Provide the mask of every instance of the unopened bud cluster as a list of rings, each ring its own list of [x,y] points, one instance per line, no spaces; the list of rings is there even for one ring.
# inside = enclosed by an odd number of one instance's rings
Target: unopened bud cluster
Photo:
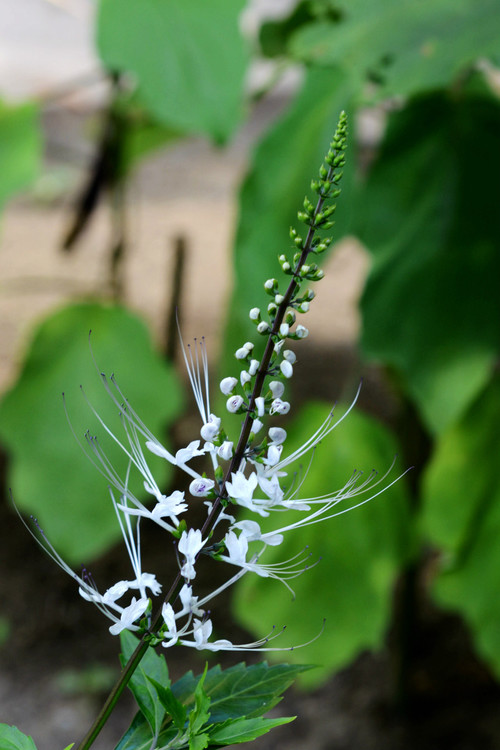
[[[227,409],[233,413],[246,413],[254,420],[251,432],[251,443],[261,426],[261,417],[267,414],[287,414],[290,407],[288,401],[282,399],[285,387],[284,382],[292,377],[296,354],[288,347],[290,343],[305,338],[308,334],[307,328],[297,322],[297,315],[308,311],[315,294],[311,289],[302,290],[302,284],[323,279],[324,272],[310,257],[321,255],[332,243],[331,237],[318,236],[318,231],[330,230],[334,223],[332,219],[336,207],[333,201],[341,194],[338,186],[345,160],[347,121],[346,115],[342,112],[336,132],[324,161],[319,170],[319,180],[312,180],[311,187],[318,197],[315,206],[306,195],[302,210],[298,212],[298,219],[307,226],[307,235],[303,238],[294,227],[289,230],[294,249],[290,255],[283,253],[277,257],[285,277],[291,277],[285,286],[274,277],[264,281],[264,290],[270,299],[265,309],[254,307],[249,311],[249,318],[254,323],[257,333],[268,339],[267,353],[260,364],[253,356],[253,345],[248,341],[234,353],[244,366],[239,378],[225,378],[221,384],[221,391],[228,396]],[[259,375],[263,382],[258,398],[254,395],[255,379]],[[252,453],[260,453],[260,447],[252,445]],[[263,443],[262,456],[267,447]]]

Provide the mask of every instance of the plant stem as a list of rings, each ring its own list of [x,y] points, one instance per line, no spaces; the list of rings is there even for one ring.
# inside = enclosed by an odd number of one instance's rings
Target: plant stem
[[[316,217],[321,211],[326,198],[319,196],[300,257],[294,269],[293,276],[282,301],[278,307],[273,325],[268,335],[268,340],[257,371],[253,388],[235,452],[220,487],[212,508],[201,530],[203,538],[213,528],[222,508],[222,500],[227,498],[226,485],[234,471],[238,471],[245,454],[253,421],[256,400],[261,394],[268,371],[274,349],[274,338],[278,333],[294,294],[299,286],[300,272],[313,246],[313,241],[316,230],[314,226]],[[89,750],[107,721],[119,698],[149,647],[148,638],[151,633],[146,633],[142,638],[134,652],[124,667],[118,680],[88,733],[76,750]],[[168,603],[177,596],[182,580],[179,571],[169,591],[162,603]],[[162,624],[161,608],[154,618],[149,632],[154,633]],[[327,180],[331,180],[334,174],[334,168],[330,167]]]

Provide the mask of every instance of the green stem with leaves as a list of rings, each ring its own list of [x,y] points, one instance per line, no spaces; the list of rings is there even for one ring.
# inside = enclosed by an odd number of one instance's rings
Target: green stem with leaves
[[[306,197],[304,204],[307,213],[299,213],[299,219],[309,226],[305,241],[292,232],[296,246],[300,248],[300,255],[293,267],[292,278],[280,304],[278,305],[270,331],[266,334],[268,338],[257,372],[237,445],[228,469],[219,485],[219,490],[210,512],[201,530],[203,537],[211,533],[228,497],[226,486],[233,472],[237,472],[246,452],[253,422],[257,415],[255,411],[256,399],[261,395],[271,363],[276,339],[287,312],[302,282],[315,276],[303,272],[308,256],[313,252],[323,252],[332,241],[329,239],[315,244],[315,236],[318,229],[328,229],[333,225],[328,219],[336,208],[332,205],[325,215],[324,210],[325,201],[330,197],[337,197],[340,191],[336,187],[342,175],[337,169],[343,166],[346,143],[347,117],[342,113],[331,145],[320,171],[320,182],[312,182],[312,187],[319,196],[314,209]],[[143,635],[137,647],[123,669],[98,716],[89,731],[76,750],[89,750],[111,714],[118,700],[150,646],[150,640],[162,625],[161,608],[154,618],[148,632]],[[162,604],[171,603],[177,596],[182,584],[182,575],[178,572]]]

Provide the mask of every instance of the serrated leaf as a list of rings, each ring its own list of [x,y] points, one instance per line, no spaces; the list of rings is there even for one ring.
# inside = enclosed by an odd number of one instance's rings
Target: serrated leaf
[[[126,476],[128,457],[104,432],[78,387],[83,384],[86,396],[115,434],[124,437],[118,411],[103,387],[89,348],[89,330],[92,329],[91,345],[98,367],[109,375],[114,372],[124,394],[150,430],[163,440],[165,427],[178,415],[182,407],[182,390],[173,369],[154,351],[149,333],[141,320],[123,308],[89,303],[66,307],[44,320],[35,332],[18,380],[0,403],[0,439],[10,456],[9,481],[16,504],[20,509],[35,515],[51,543],[68,562],[78,564],[97,556],[121,535],[107,487],[108,481],[102,477],[72,435],[63,407],[62,392],[66,393],[67,409],[75,432],[82,441],[86,429],[99,436],[101,446],[120,476]],[[150,465],[160,487],[167,479],[169,472],[166,462],[151,455]],[[131,477],[131,489],[143,498],[144,492],[142,477]]]
[[[464,92],[450,97],[442,93],[417,99],[391,118],[388,131],[378,159],[360,196],[357,233],[373,254],[373,265],[361,303],[363,318],[362,346],[367,355],[395,368],[409,393],[416,402],[428,428],[435,433],[441,432],[461,415],[487,382],[500,348],[500,299],[496,282],[500,275],[500,215],[497,204],[495,176],[500,169],[500,103],[484,93]]]
[[[263,662],[259,664],[248,666],[242,663],[223,671],[219,665],[209,670],[204,683],[204,689],[211,699],[210,709],[212,722],[217,723],[243,716],[250,717],[260,716],[273,708],[281,699],[281,695],[292,683],[298,675],[309,670],[311,666],[282,664],[272,665]],[[191,672],[172,685],[172,689],[177,698],[187,705],[193,700],[192,695],[198,680]]]
[[[208,747],[209,741],[209,735],[205,733],[194,735],[189,737],[189,750],[204,750]]]
[[[234,365],[233,352],[245,341],[255,337],[255,327],[248,318],[249,308],[266,304],[269,299],[262,290],[264,281],[280,273],[277,257],[282,252],[294,253],[288,233],[291,225],[299,227],[297,212],[306,193],[310,194],[310,181],[315,178],[334,133],[340,112],[344,110],[350,111],[351,99],[355,96],[348,77],[338,69],[321,70],[313,69],[307,72],[301,91],[288,111],[266,135],[255,151],[251,170],[242,187],[240,195],[240,210],[235,247],[235,285],[230,306],[231,313],[225,339],[224,373],[230,372]],[[349,151],[341,187],[344,192],[340,198],[335,237],[339,240],[347,230],[350,220],[349,197],[355,166],[355,149],[349,141]]]
[[[488,57],[498,61],[498,40],[500,32],[500,18],[496,0],[426,0],[416,3],[411,0],[374,0],[368,4],[363,0],[346,0],[336,4],[340,18],[340,23],[323,20],[305,25],[293,35],[288,49],[293,56],[317,65],[343,65],[363,77],[368,74],[380,83],[379,96],[407,96],[448,86],[462,73],[472,67],[478,59]]]
[[[149,680],[155,688],[159,700],[166,711],[171,717],[173,722],[177,728],[182,729],[185,724],[187,714],[186,709],[181,702],[177,700],[171,689],[162,685],[148,675]]]
[[[251,741],[268,732],[273,728],[293,721],[297,717],[282,717],[284,718],[272,719],[259,718],[249,719],[242,719],[229,722],[223,727],[210,732],[210,742],[222,745],[238,744]]]
[[[0,744],[1,750],[36,750],[36,747],[31,737],[24,734],[16,727],[1,723],[0,726]]]
[[[153,734],[149,724],[142,713],[138,711],[133,720],[130,726],[114,750],[150,750],[153,738]],[[172,735],[175,736],[176,730]]]
[[[170,684],[166,659],[161,655],[156,654],[153,648],[149,647],[133,674],[129,682],[129,687],[133,694],[142,713],[146,718],[154,735],[159,732],[165,713],[165,708],[158,698],[154,682],[167,689]],[[130,631],[122,631],[120,637],[122,648],[122,653],[120,657],[123,666],[125,665],[133,653],[139,641]]]
[[[487,661],[496,674],[500,676],[500,605],[498,594],[500,583],[500,480],[498,472],[498,457],[500,453],[500,434],[498,428],[500,417],[500,382],[498,376],[479,397],[460,422],[452,427],[441,436],[423,482],[423,526],[430,540],[441,552],[437,562],[439,571],[432,590],[440,605],[459,613],[463,616],[471,629],[479,652]]]
[[[244,717],[249,719],[258,717],[267,712],[279,702],[282,694],[294,680],[296,676],[311,668],[307,666],[286,664],[270,665],[264,663],[248,666],[242,663],[223,671],[219,665],[207,671],[202,690],[210,697],[210,732],[227,723]],[[148,750],[152,739],[151,732],[144,717],[139,713],[115,750]],[[185,705],[188,711],[192,709],[195,699],[194,694],[200,679],[189,672],[173,685],[172,689],[177,699]],[[187,733],[180,733],[171,726],[167,726],[169,720],[166,719],[158,740],[158,747],[173,750],[182,750],[188,747]]]
[[[310,568],[291,582],[296,598],[279,582],[247,574],[237,585],[234,605],[238,620],[260,638],[272,627],[287,629],[273,645],[287,648],[309,643],[306,647],[287,652],[287,659],[314,662],[319,668],[301,678],[303,684],[315,685],[349,662],[364,649],[376,649],[382,645],[391,613],[393,586],[402,564],[410,550],[409,522],[405,482],[401,478],[391,489],[362,506],[330,520],[290,532],[279,547],[266,550],[264,563],[274,563],[290,559],[307,546],[311,554]],[[318,448],[297,499],[333,494],[345,484],[355,470],[363,470],[366,477],[374,467],[383,475],[397,452],[396,442],[385,427],[360,412],[354,410]],[[311,402],[287,428],[287,453],[299,447],[327,417],[331,407]],[[270,519],[258,519],[263,530],[277,529],[274,513]],[[299,512],[287,513],[287,525],[302,516]],[[382,488],[375,487],[358,499],[363,501]],[[338,506],[339,512],[354,505],[354,499]],[[396,479],[398,471],[394,469],[390,479]],[[327,618],[323,633],[321,624]]]
[[[211,702],[211,698],[207,694],[204,689],[204,684],[207,673],[208,665],[206,665],[203,673],[198,680],[194,693],[194,706],[189,715],[190,750],[195,750],[195,748],[191,748],[191,740],[201,729],[207,722],[211,715],[209,710]],[[201,746],[206,748],[206,745]]]
[[[160,122],[183,131],[208,134],[220,142],[226,140],[238,124],[242,114],[243,87],[248,56],[245,43],[239,31],[239,17],[244,5],[243,0],[211,0],[210,4],[202,0],[101,0],[97,25],[97,44],[102,61],[111,70],[120,70],[135,74],[139,84],[139,94],[143,103]],[[137,40],[148,40],[144,44]]]

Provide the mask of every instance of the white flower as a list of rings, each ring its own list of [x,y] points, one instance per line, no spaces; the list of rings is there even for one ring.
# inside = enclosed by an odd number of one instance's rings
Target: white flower
[[[280,381],[271,381],[269,384],[269,388],[274,398],[279,398],[283,395],[285,388],[284,384]]]
[[[269,437],[273,443],[271,444],[279,445],[285,442],[287,435],[286,431],[282,428],[278,427],[271,427],[268,432]]]
[[[224,460],[230,460],[233,455],[233,442],[225,440],[222,444],[217,450],[218,456]]]
[[[210,493],[214,487],[214,481],[208,478],[198,476],[198,477],[191,482],[189,486],[189,490],[190,494],[196,497],[205,497],[210,494]]]
[[[257,522],[250,520],[246,520],[231,524],[231,529],[239,529],[242,535],[247,538],[248,542],[257,541],[262,541],[271,546],[278,546],[283,542],[284,536],[281,534],[266,533],[262,534],[261,528]]]
[[[260,316],[260,311],[258,307],[253,307],[249,312],[249,318],[252,320],[258,320]]]
[[[257,331],[259,334],[263,334],[267,333],[270,329],[270,327],[269,323],[265,321],[261,321],[257,326]]]
[[[290,350],[286,350],[284,351],[283,352],[283,358],[289,362],[293,365],[296,361],[296,356],[294,352]]]
[[[164,633],[164,640],[161,645],[166,648],[176,644],[178,640],[178,635],[175,614],[172,606],[168,603],[164,603],[162,607],[162,617],[167,629]]]
[[[288,336],[289,330],[289,326],[287,323],[283,323],[280,325],[279,332],[282,337],[284,337]]]
[[[285,338],[278,340],[274,345],[273,349],[276,354],[280,353],[285,343]]]
[[[240,374],[240,382],[242,387],[247,383],[251,381],[251,377],[249,373],[245,370],[241,370],[243,371]]]
[[[278,445],[270,444],[268,448],[267,457],[263,459],[263,463],[269,466],[275,466],[279,462],[283,448],[283,445]]]
[[[196,577],[196,573],[194,566],[198,554],[207,541],[202,540],[201,530],[197,529],[189,529],[188,533],[184,530],[178,544],[178,550],[185,558],[185,562],[180,571],[183,578],[189,581]]]
[[[178,450],[175,455],[175,462],[177,466],[185,466],[186,463],[194,457],[204,455],[204,449],[199,449],[200,441],[198,440],[194,440],[189,443],[186,447]]]
[[[254,359],[252,359],[249,364],[249,372],[251,376],[254,376],[257,372],[260,364],[258,360]]]
[[[267,508],[270,502],[257,499],[254,500],[253,495],[259,481],[257,474],[253,471],[247,479],[242,471],[232,473],[232,482],[226,482],[226,487],[230,497],[234,499],[237,504],[259,514],[264,517],[269,515]]]
[[[289,402],[283,401],[279,398],[275,398],[271,404],[270,411],[270,415],[277,413],[283,415],[289,412],[290,406]]]
[[[257,434],[262,428],[263,427],[263,423],[262,421],[258,419],[254,419],[252,423],[251,430],[252,434]]]
[[[129,582],[124,580],[118,582],[108,589],[106,591],[102,597],[101,600],[103,604],[113,604],[119,599],[130,589]],[[91,600],[87,593],[82,590],[81,594],[84,599]]]
[[[227,410],[231,413],[236,413],[240,409],[243,404],[243,399],[240,395],[231,396],[227,401],[226,406]]]
[[[269,506],[281,503],[284,497],[284,493],[280,485],[278,475],[277,473],[273,473],[268,477],[261,475],[258,478],[258,482],[261,489],[267,496],[271,502],[267,504]]]
[[[260,396],[256,398],[255,399],[255,408],[256,406],[258,416],[261,417],[265,415],[265,401],[264,397]]]
[[[288,360],[283,360],[280,364],[280,369],[283,376],[287,378],[291,378],[293,374],[293,367]]]
[[[192,590],[192,586],[188,584],[184,584],[179,593],[179,597],[182,604],[182,610],[179,616],[186,614],[193,614],[201,617],[205,611],[198,606],[198,597],[193,595]]]
[[[299,324],[296,328],[295,330],[295,334],[299,339],[303,339],[307,337],[309,333],[308,329],[302,325]]]
[[[226,482],[226,488],[230,496],[240,505],[245,505],[252,500],[253,494],[258,482],[257,476],[254,472],[247,478],[242,471],[239,471],[231,474],[231,481]]]
[[[127,505],[118,504],[118,508],[129,515],[141,516],[150,519],[168,531],[174,531],[179,524],[179,520],[177,516],[186,511],[188,507],[186,502],[184,502],[184,492],[176,490],[171,495],[167,496],[162,494],[156,495],[157,499],[157,503],[152,510],[140,504],[136,503],[137,507],[131,507]],[[173,525],[168,524],[163,520],[166,516],[172,521]],[[145,489],[151,491],[145,482]]]
[[[242,360],[247,358],[253,348],[253,344],[249,343],[251,342],[247,342],[235,352],[235,355],[236,359]]]
[[[203,439],[210,442],[218,435],[220,428],[221,423],[221,419],[212,414],[210,414],[207,422],[201,427],[200,434]]]
[[[293,591],[286,580],[296,577],[302,573],[307,569],[310,557],[309,553],[305,554],[301,552],[284,562],[271,564],[262,564],[258,562],[260,556],[266,547],[264,546],[260,553],[253,555],[249,561],[246,560],[248,549],[248,537],[241,533],[239,538],[234,531],[230,530],[225,536],[224,541],[228,555],[221,555],[221,559],[242,569],[253,572],[262,577],[269,577],[280,581],[293,593]]]
[[[194,457],[204,455],[204,450],[199,449],[200,440],[192,441],[184,448],[179,449],[174,456],[170,453],[156,440],[146,440],[146,447],[154,454],[167,460],[172,464],[177,466],[192,476],[197,476],[196,472],[185,464]],[[148,469],[147,476],[150,486],[154,486],[154,481]]]
[[[126,629],[131,630],[138,629],[135,623],[146,611],[149,605],[149,598],[143,598],[136,600],[134,596],[130,605],[122,610],[119,621],[115,622],[116,623],[108,628],[111,634],[116,635]]]
[[[223,394],[227,396],[231,394],[235,387],[238,381],[235,377],[225,377],[220,383],[220,389]]]

